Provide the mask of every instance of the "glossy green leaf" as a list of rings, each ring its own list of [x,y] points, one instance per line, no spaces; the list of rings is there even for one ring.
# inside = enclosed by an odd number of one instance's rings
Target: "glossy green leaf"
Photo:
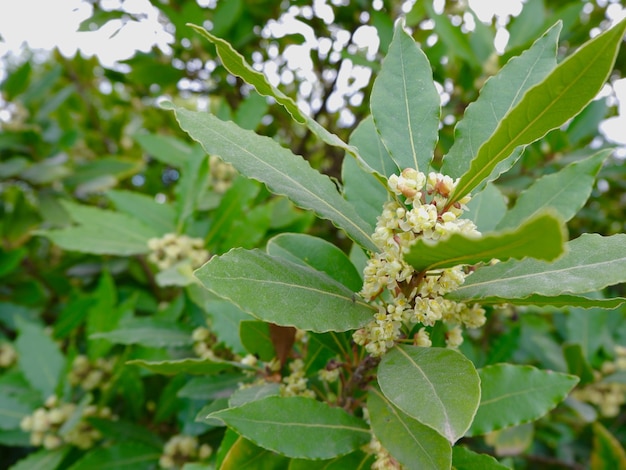
[[[288,464],[289,460],[283,456],[257,446],[243,437],[237,438],[224,457],[220,466],[220,470],[238,470],[247,468],[258,470],[284,470]]]
[[[264,399],[251,402],[236,408],[228,409],[214,413],[210,416],[223,421],[237,432],[261,447],[292,458],[327,459],[349,453],[370,441],[370,432],[365,422],[349,414],[343,410],[309,398],[297,397],[269,397]]]
[[[329,220],[344,230],[352,238],[368,249],[375,250],[375,246],[370,236],[373,231],[373,227],[361,219],[354,207],[341,197],[331,179],[315,170],[305,160],[283,147],[274,140],[240,128],[230,122],[225,122],[208,113],[188,111],[182,108],[176,108],[176,116],[181,127],[193,138],[200,142],[208,154],[216,154],[232,164],[244,175],[263,182],[274,192],[286,196],[299,206],[313,211],[319,216]]]
[[[449,200],[451,203],[460,199],[485,180],[499,163],[510,155],[519,146],[529,144],[542,137],[549,131],[559,127],[581,111],[596,95],[606,81],[612,69],[626,26],[626,19],[616,26],[590,40],[556,67],[544,80],[527,91],[517,105],[503,117],[493,134],[479,149],[468,170],[461,178]]]
[[[9,468],[11,470],[57,470],[72,447],[68,446],[65,446],[53,450],[43,449],[32,453]]]
[[[269,324],[263,321],[251,320],[245,320],[240,323],[239,330],[240,338],[243,345],[248,352],[258,357],[260,360],[268,362],[277,355],[270,337]]]
[[[235,391],[229,398],[228,403],[229,407],[237,407],[253,401],[259,400],[271,396],[278,396],[280,393],[280,384],[266,382],[261,384],[248,386]]]
[[[556,57],[558,38],[562,24],[558,23],[541,37],[526,51],[518,57],[514,57],[502,68],[498,74],[492,77],[484,84],[477,99],[466,108],[464,116],[455,128],[455,141],[443,161],[442,172],[455,178],[461,176],[469,169],[471,161],[477,154],[481,145],[491,136],[504,116],[517,104],[528,89],[543,80],[556,65]],[[520,157],[518,151],[515,158]]]
[[[88,452],[79,460],[72,465],[68,470],[101,470],[114,468],[117,470],[148,470],[154,468],[161,454],[161,452],[153,447],[137,443],[123,442],[114,444],[108,447],[97,447],[92,449]]]
[[[542,307],[542,306],[559,308],[566,307],[575,307],[583,309],[590,309],[594,308],[607,309],[614,309],[620,306],[626,302],[626,298],[611,298],[607,299],[601,298],[595,298],[578,295],[561,294],[563,295],[552,296],[532,295],[522,298],[513,298],[485,297],[480,299],[481,304],[486,305],[497,305],[507,303],[512,305],[523,306],[532,305]]]
[[[385,186],[374,176],[362,170],[354,159],[344,157],[342,165],[343,196],[355,207],[362,218],[375,227],[376,219],[381,213],[383,204],[387,201],[389,194]],[[391,158],[380,137],[374,125],[372,117],[368,116],[360,122],[350,137],[349,143],[357,148],[362,158],[373,168],[382,175],[387,177],[399,173],[397,166]]]
[[[601,423],[597,422],[593,424],[593,446],[590,465],[591,470],[621,469],[626,468],[626,451],[617,437],[611,434]]]
[[[578,378],[570,375],[551,371],[545,371],[529,366],[524,366],[509,364],[498,364],[484,367],[478,371],[480,375],[482,395],[479,408],[468,434],[477,435],[533,421],[543,416],[551,410],[566,397],[571,390],[578,382]]]
[[[195,273],[206,288],[218,295],[231,301],[244,311],[262,320],[285,326],[291,326],[316,332],[335,331],[344,331],[361,327],[371,320],[373,307],[354,297],[352,291],[320,271],[279,258],[272,257],[259,250],[234,249],[224,255],[214,257]]]
[[[239,364],[226,361],[221,361],[208,359],[192,358],[186,359],[159,361],[150,361],[139,359],[131,360],[126,362],[127,365],[136,365],[159,374],[170,375],[182,374],[201,375],[211,375],[216,374],[222,371],[231,369]]]
[[[387,55],[383,61],[382,68],[374,83],[370,100],[370,106],[375,125],[387,150],[400,169],[414,168],[424,172],[428,171],[438,137],[440,106],[440,97],[434,85],[429,61],[410,35],[404,29],[404,21],[398,20],[395,26],[394,35]]]
[[[566,293],[582,294],[598,290],[611,285],[626,282],[626,234],[621,234],[605,237],[595,234],[584,234],[567,244],[567,253],[553,263],[532,259],[527,259],[520,261],[512,260],[491,266],[482,267],[466,278],[465,283],[447,297],[457,300],[479,299],[483,297],[498,297],[502,299],[521,299],[533,295],[549,297],[559,296]]]
[[[596,176],[608,156],[612,153],[612,149],[608,149],[599,152],[583,160],[572,163],[558,172],[544,176],[536,181],[526,190],[520,194],[514,207],[508,211],[498,225],[499,230],[518,226],[523,221],[535,215],[548,208],[553,210],[566,222],[572,218],[583,206],[590,195],[593,188]]]
[[[318,460],[292,459],[289,463],[287,470],[344,470],[348,469],[355,470],[365,470],[370,469],[374,461],[374,455],[359,450],[355,452],[329,460]]]
[[[305,124],[312,133],[329,145],[341,148],[357,159],[363,168],[370,172],[374,172],[359,156],[355,148],[348,145],[337,136],[324,128],[312,118],[300,110],[295,101],[270,84],[266,77],[260,72],[254,70],[236,50],[226,41],[212,34],[202,27],[189,24],[194,30],[214,44],[224,67],[231,73],[253,86],[260,95],[272,97],[279,104],[285,108],[298,123]]]
[[[468,209],[463,215],[463,217],[472,220],[477,227],[478,231],[485,233],[494,230],[507,211],[507,204],[504,196],[495,184],[487,184],[483,190],[477,194],[473,195],[471,200],[467,205]]]
[[[373,432],[386,450],[406,469],[427,470],[438,470],[451,467],[452,449],[450,443],[436,431],[407,415],[396,407],[379,391],[373,388],[368,393],[367,406]]]
[[[325,273],[355,292],[361,291],[362,283],[360,275],[346,254],[333,244],[323,239],[305,234],[284,233],[272,238],[267,245],[267,251],[270,256],[283,258],[297,264],[301,264]]]
[[[434,429],[447,439],[450,443],[454,443],[465,434],[470,425],[478,407],[480,396],[479,376],[471,361],[457,351],[443,348],[423,348],[411,346],[396,346],[383,357],[378,369],[378,382],[384,395],[396,406],[409,416]]]
[[[452,460],[453,468],[456,470],[506,470],[510,468],[498,462],[495,458],[490,455],[477,453],[472,451],[465,447],[460,446],[456,446],[452,449],[453,455]]]
[[[163,234],[175,231],[175,223],[176,215],[173,207],[167,204],[158,203],[155,198],[140,193],[123,190],[111,190],[106,193],[108,198],[112,201],[118,211],[122,212],[134,218],[157,231],[159,234]]]
[[[0,429],[5,430],[18,429],[22,418],[32,413],[32,408],[15,397],[0,393]]]
[[[488,262],[494,259],[506,260],[511,259],[521,259],[527,257],[548,260],[553,260],[563,253],[565,238],[565,230],[561,221],[552,214],[544,212],[528,220],[515,230],[491,233],[478,238],[469,238],[459,233],[454,233],[448,238],[434,242],[420,238],[411,247],[409,251],[405,256],[405,260],[418,271],[451,267],[464,264],[476,264],[480,262]]]
[[[18,357],[18,365],[24,376],[33,388],[41,393],[41,398],[44,400],[54,394],[60,379],[64,366],[64,358],[58,346],[45,332],[43,327],[37,324],[31,323],[18,318],[17,323],[19,334],[14,344]]]
[[[63,206],[78,225],[58,230],[45,230],[36,232],[48,238],[63,249],[96,254],[106,254],[126,256],[147,253],[149,249],[147,243],[148,239],[161,235],[158,231],[142,223],[135,218],[125,214],[88,206],[81,205],[67,201],[62,201]]]

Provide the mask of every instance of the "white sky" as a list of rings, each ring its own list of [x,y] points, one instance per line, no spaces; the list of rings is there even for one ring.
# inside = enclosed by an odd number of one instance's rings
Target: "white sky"
[[[80,0],[0,0],[0,57],[21,51],[25,45],[32,49],[52,50],[56,45],[64,55],[71,56],[80,48],[83,54],[89,56],[97,54],[103,66],[112,66],[117,61],[128,59],[138,50],[147,52],[155,45],[167,52],[172,38],[158,21],[158,11],[146,0],[124,0],[124,6],[127,11],[143,15],[141,21],[130,22],[120,30],[121,20],[116,20],[95,32],[77,32],[80,23],[90,16],[92,6]],[[496,14],[497,24],[504,24],[507,16],[519,14],[523,0],[469,0],[469,4],[481,21],[490,21]],[[626,78],[614,83],[614,88],[621,104],[618,116],[607,120],[602,126],[602,131],[614,142],[626,146]],[[614,24],[626,15],[626,8],[616,3],[609,6],[608,15]],[[294,48],[285,51],[290,67],[294,66],[299,58],[309,56]],[[332,15],[332,11],[325,0],[314,0],[312,4],[316,14],[325,13]],[[502,50],[508,38],[506,31],[502,30],[497,37],[497,49]],[[377,44],[368,44],[368,30],[364,28],[361,34],[363,44],[370,47],[370,53],[374,54]],[[303,22],[296,24],[284,24],[285,31],[298,27],[302,28]],[[119,5],[119,0],[105,0],[112,7]],[[435,8],[440,9],[444,0],[435,0]],[[301,73],[306,73],[306,67],[300,67]],[[3,74],[0,68],[0,80]],[[270,70],[263,69],[269,75]]]

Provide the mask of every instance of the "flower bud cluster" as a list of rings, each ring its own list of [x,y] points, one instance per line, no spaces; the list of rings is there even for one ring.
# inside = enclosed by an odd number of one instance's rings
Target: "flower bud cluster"
[[[375,436],[372,436],[371,441],[365,446],[364,451],[369,454],[374,454],[376,459],[370,468],[373,470],[398,470],[402,468],[399,462],[397,462],[383,446]]]
[[[464,282],[466,274],[461,266],[419,273],[404,260],[404,256],[419,238],[436,241],[457,232],[468,237],[481,237],[472,221],[460,217],[471,198],[466,196],[454,204],[449,204],[449,196],[453,193],[456,183],[450,177],[437,173],[424,174],[410,168],[405,170],[399,175],[392,175],[388,180],[388,187],[397,198],[385,203],[372,238],[380,250],[368,262],[364,270],[364,284],[360,295],[378,307],[373,321],[364,328],[356,331],[353,338],[357,344],[363,345],[370,354],[377,356],[384,354],[401,336],[403,327],[419,323],[427,327],[434,326],[439,320],[449,325],[446,340],[448,347],[457,348],[463,341],[460,327],[477,328],[485,323],[484,310],[477,305],[472,306],[442,298],[446,294],[456,289]],[[430,346],[428,332],[423,327],[416,336],[416,344]]]
[[[10,343],[6,342],[7,343],[0,343],[0,368],[8,368],[17,362],[18,356],[17,352],[14,348]]]
[[[35,410],[32,415],[24,417],[19,425],[24,432],[30,432],[30,443],[34,446],[42,446],[47,449],[55,449],[66,443],[84,449],[92,447],[102,436],[99,431],[93,428],[86,419],[87,417],[114,418],[109,407],[98,408],[94,405],[87,406],[82,411],[80,419],[73,427],[62,434],[60,432],[62,427],[77,412],[77,406],[72,403],[60,403],[56,396],[50,396],[44,406]]]
[[[205,359],[218,360],[216,359],[234,360],[234,354],[227,347],[220,343],[216,335],[207,327],[198,327],[192,332],[193,350],[198,357]]]
[[[214,155],[209,157],[209,167],[211,183],[213,190],[217,193],[222,194],[228,190],[232,184],[232,181],[237,174],[237,170],[230,164],[224,161],[219,157]]]
[[[189,260],[193,268],[199,267],[209,259],[209,252],[203,248],[205,242],[200,238],[192,238],[186,235],[181,235],[169,233],[160,238],[152,238],[148,240],[148,246],[151,251],[147,259],[161,270],[167,269],[184,260]]]
[[[160,467],[166,469],[175,469],[182,468],[186,463],[205,460],[212,454],[212,448],[207,444],[199,444],[197,437],[184,435],[175,435],[169,439],[164,446],[163,453],[159,460]]]
[[[72,362],[72,367],[68,375],[68,380],[71,385],[75,386],[79,386],[86,391],[91,391],[99,388],[104,389],[109,385],[109,381],[111,377],[115,363],[115,359],[98,358],[95,362],[90,362],[86,355],[77,355]]]
[[[280,396],[303,396],[309,398],[315,398],[315,393],[311,390],[307,389],[308,380],[305,376],[304,362],[300,359],[296,359],[289,363],[290,374],[282,379],[282,383],[280,386]]]
[[[572,392],[572,396],[578,400],[587,402],[597,406],[602,416],[609,418],[619,415],[621,406],[626,404],[626,384],[615,381],[611,381],[611,375],[618,372],[626,371],[626,347],[620,346],[616,346],[615,351],[616,356],[614,361],[608,361],[603,364],[600,371],[596,371],[596,381]]]

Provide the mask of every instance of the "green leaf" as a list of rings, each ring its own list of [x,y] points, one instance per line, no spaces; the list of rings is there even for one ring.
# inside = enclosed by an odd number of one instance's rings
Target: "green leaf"
[[[467,205],[468,209],[464,217],[472,220],[477,227],[478,231],[482,233],[493,231],[507,211],[507,204],[505,198],[495,184],[488,183],[482,191],[474,195]]]
[[[373,307],[355,297],[352,291],[324,273],[302,265],[293,263],[282,258],[274,258],[259,250],[234,249],[223,255],[214,257],[202,267],[196,271],[196,275],[206,288],[218,295],[232,302],[244,311],[262,320],[285,326],[293,326],[306,330],[319,332],[332,331],[344,331],[361,327],[371,320]]]
[[[584,234],[566,244],[567,248],[566,254],[553,263],[530,259],[519,261],[512,260],[491,266],[482,267],[466,278],[465,283],[447,297],[464,301],[486,297],[498,297],[502,299],[521,299],[533,295],[552,297],[567,293],[579,294],[595,291],[611,285],[626,282],[626,233],[605,237],[595,234]]]
[[[5,430],[18,429],[22,419],[33,411],[32,408],[16,398],[6,395],[3,392],[0,396],[0,429]]]
[[[481,298],[480,303],[484,305],[497,305],[507,303],[512,305],[523,306],[531,305],[560,308],[565,307],[576,307],[584,309],[598,308],[605,309],[614,309],[620,306],[626,302],[626,298],[611,298],[607,299],[601,298],[593,298],[584,296],[563,294],[564,295],[553,296],[531,295],[527,297],[511,299],[512,298],[489,297]]]
[[[250,315],[242,311],[230,302],[220,301],[212,301],[207,304],[207,310],[211,316],[210,327],[211,331],[218,337],[219,341],[229,347],[233,352],[238,353],[243,352],[244,348],[241,342],[239,333],[241,321],[246,321],[251,319]]]
[[[484,84],[477,99],[466,108],[464,116],[455,128],[455,140],[447,155],[443,158],[442,172],[454,178],[462,176],[469,168],[471,160],[477,155],[480,147],[493,133],[501,120],[519,101],[528,89],[543,80],[556,65],[556,57],[559,33],[562,25],[558,23],[541,37],[526,51],[518,57],[514,57],[502,68],[498,74],[492,77]],[[514,158],[520,157],[519,151]]]
[[[459,200],[488,177],[497,165],[511,154],[516,147],[529,144],[542,137],[551,130],[559,127],[582,110],[596,95],[607,79],[612,69],[626,26],[626,19],[616,26],[590,40],[556,67],[544,80],[526,92],[518,104],[505,115],[492,135],[480,148],[471,163],[470,169],[462,176],[449,200],[449,204]]]
[[[180,108],[175,108],[176,116],[181,127],[193,138],[201,143],[207,153],[218,155],[235,166],[242,174],[267,184],[268,188],[276,194],[285,195],[300,207],[314,211],[318,216],[330,220],[356,241],[371,250],[377,249],[370,236],[374,228],[360,218],[354,207],[342,198],[331,179],[315,170],[303,158],[295,155],[272,139],[242,129],[230,122],[224,122],[210,114],[190,111]]]
[[[259,447],[243,437],[239,437],[230,448],[224,457],[220,466],[220,470],[238,470],[242,469],[267,470],[284,470],[288,464],[289,460],[283,456]]]
[[[426,56],[411,37],[404,29],[404,20],[396,21],[394,34],[388,53],[383,61],[381,70],[374,83],[370,100],[371,110],[375,125],[387,150],[400,169],[414,168],[426,173],[430,165],[438,136],[440,105],[440,97],[434,85],[430,64]]]
[[[251,320],[245,320],[240,323],[239,330],[240,338],[243,345],[248,352],[258,357],[260,360],[268,362],[272,360],[276,355],[275,349],[270,337],[269,328],[269,324],[263,321]]]
[[[148,156],[168,165],[178,168],[182,168],[186,165],[187,161],[203,155],[202,151],[198,146],[192,147],[185,142],[172,136],[153,134],[135,134],[133,138],[148,154]]]
[[[178,217],[177,224],[177,232],[184,233],[187,226],[197,209],[199,199],[203,192],[207,188],[209,180],[209,160],[203,155],[195,154],[188,159],[182,169],[182,175],[175,188],[177,213]]]
[[[116,330],[100,333],[95,333],[89,336],[92,339],[105,339],[111,343],[122,344],[138,344],[144,346],[157,348],[182,346],[192,344],[191,332],[173,323],[158,322],[151,319],[144,319],[147,321],[141,321],[138,319],[131,322],[128,322]]]
[[[63,461],[71,448],[70,446],[64,446],[53,450],[42,449],[36,452],[31,453],[25,458],[10,467],[10,470],[56,470]]]
[[[34,389],[40,392],[44,400],[54,394],[60,379],[64,366],[64,358],[57,345],[45,332],[42,326],[16,318],[19,334],[14,344],[19,357],[18,365],[25,377]]]
[[[450,443],[436,431],[429,427],[410,417],[396,407],[380,392],[373,387],[368,393],[367,407],[369,412],[372,430],[385,449],[406,469],[426,470],[428,469],[437,470],[451,467],[452,451]]]
[[[121,442],[136,442],[150,446],[160,451],[164,443],[160,438],[145,426],[121,419],[114,420],[101,418],[89,417],[88,422],[96,429],[101,432],[104,437]]]
[[[138,359],[126,361],[126,365],[136,365],[142,367],[158,374],[171,375],[182,374],[184,373],[194,375],[213,375],[225,370],[229,370],[238,365],[238,363],[234,363],[227,361],[220,361],[208,359],[191,358],[186,359],[159,361],[149,361]]]
[[[240,373],[228,373],[203,377],[195,377],[191,379],[177,392],[177,396],[200,400],[209,400],[230,397],[234,391],[238,390],[239,387],[244,378]]]
[[[117,470],[148,470],[154,468],[161,454],[161,452],[153,447],[137,443],[125,442],[113,444],[109,447],[100,447],[91,450],[67,470],[101,470],[114,468]]]
[[[280,392],[280,384],[267,382],[257,385],[252,385],[248,387],[237,390],[230,396],[228,403],[229,407],[237,407],[253,401],[259,400],[271,396],[278,396]]]
[[[591,470],[621,469],[626,468],[626,452],[617,438],[613,435],[599,422],[595,422],[592,426],[594,435],[593,440],[593,446],[590,465]]]
[[[374,459],[374,454],[367,454],[362,451],[357,451],[331,460],[320,460],[292,459],[289,464],[288,470],[345,470],[347,469],[362,470],[370,469]]]
[[[149,239],[160,235],[157,230],[146,225],[136,219],[126,214],[111,211],[77,204],[69,201],[62,201],[63,206],[78,225],[60,230],[44,230],[35,232],[48,238],[63,249],[95,254],[105,254],[125,256],[147,253],[149,249],[146,243]]]
[[[529,450],[534,438],[534,428],[533,423],[527,423],[521,425],[491,432],[486,438],[490,445],[494,447],[496,455],[519,455]]]
[[[396,346],[383,357],[378,369],[378,381],[384,395],[398,408],[413,418],[437,431],[452,444],[465,434],[472,421],[480,400],[479,376],[471,362],[457,351],[443,348],[423,348],[411,346]]]
[[[580,309],[571,309],[567,315],[565,326],[567,340],[578,344],[582,347],[582,352],[587,361],[592,362],[598,350],[605,344],[610,343],[609,329],[607,322],[609,316],[609,312],[600,310],[584,311]],[[626,299],[621,299],[623,303]]]
[[[506,260],[511,258],[518,259],[529,257],[547,260],[554,260],[563,253],[565,237],[565,230],[561,221],[550,213],[544,212],[528,220],[515,230],[492,233],[478,238],[469,238],[459,233],[454,233],[448,238],[434,242],[420,238],[411,247],[409,251],[405,256],[405,260],[418,271],[451,267],[464,264],[476,264],[480,262],[488,262],[494,259]]]
[[[478,435],[505,428],[533,421],[543,416],[551,410],[566,397],[571,390],[578,382],[578,378],[567,374],[540,370],[530,366],[521,366],[510,364],[498,364],[484,367],[478,371],[480,375],[482,394],[481,402],[468,435]]]
[[[320,238],[304,234],[284,233],[272,238],[267,245],[267,251],[270,256],[283,258],[294,263],[303,265],[325,273],[355,292],[359,291],[363,285],[360,275],[346,254],[337,247],[329,242]]]
[[[96,288],[93,292],[90,297],[94,303],[86,310],[87,317],[86,320],[86,334],[88,336],[94,333],[100,333],[111,331],[116,328],[120,320],[124,314],[131,314],[135,307],[136,296],[131,296],[122,304],[117,307],[118,297],[115,282],[112,275],[108,271],[104,271],[101,275]],[[95,340],[91,339],[88,343],[87,351],[89,358],[93,361],[105,356],[109,352],[113,345],[106,341],[102,340]]]
[[[580,380],[579,385],[584,385],[595,381],[594,372],[590,364],[587,360],[584,355],[582,346],[579,344],[569,343],[565,343],[562,348],[564,357],[567,364],[567,369],[570,374],[579,377]]]
[[[329,145],[341,148],[357,159],[363,168],[369,172],[373,172],[357,153],[355,148],[348,145],[336,135],[328,131],[313,119],[299,109],[297,105],[292,99],[270,84],[266,77],[260,72],[254,70],[236,50],[226,41],[210,33],[203,28],[192,24],[187,25],[214,44],[224,67],[232,74],[240,78],[254,87],[259,94],[271,97],[279,104],[284,107],[296,121],[307,126],[312,133]]]
[[[607,149],[599,152],[583,160],[575,162],[567,166],[559,172],[544,176],[535,182],[526,190],[520,194],[513,209],[508,211],[498,225],[499,230],[518,226],[522,221],[534,216],[547,208],[554,210],[567,223],[583,206],[590,195],[593,188],[596,176],[608,156],[612,153],[612,149]]]
[[[156,202],[154,198],[147,195],[136,192],[123,190],[109,190],[106,194],[108,198],[112,201],[117,210],[133,217],[147,226],[152,228],[160,234],[170,233],[175,231],[175,223],[176,215],[174,209],[169,205]]]
[[[312,399],[300,397],[269,397],[261,400],[250,402],[242,406],[213,413],[211,417],[220,419],[237,432],[261,447],[292,458],[319,459],[328,459],[349,453],[370,441],[370,433],[365,422],[349,414],[343,410]]]
[[[453,455],[452,460],[453,468],[456,470],[505,470],[510,468],[498,462],[495,458],[490,455],[477,453],[472,451],[465,447],[460,446],[456,446],[452,449]]]

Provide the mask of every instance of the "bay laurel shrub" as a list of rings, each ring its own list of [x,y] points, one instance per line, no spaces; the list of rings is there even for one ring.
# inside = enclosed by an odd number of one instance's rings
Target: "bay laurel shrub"
[[[240,387],[221,406],[211,405],[198,418],[215,426],[226,426],[226,449],[218,460],[224,468],[236,468],[252,455],[285,468],[507,468],[491,456],[480,452],[477,435],[503,447],[507,431],[527,432],[527,424],[541,419],[557,406],[574,415],[588,402],[580,392],[567,399],[574,388],[597,380],[585,354],[576,346],[564,349],[568,370],[557,371],[495,360],[478,367],[465,338],[491,339],[480,333],[512,306],[519,312],[534,308],[572,308],[591,318],[598,309],[616,309],[626,298],[604,296],[604,288],[626,282],[626,236],[586,233],[569,240],[566,223],[578,213],[592,193],[595,177],[612,150],[586,148],[570,164],[531,183],[510,206],[494,182],[513,167],[525,149],[584,110],[608,79],[626,28],[626,20],[590,40],[564,60],[557,61],[560,21],[488,80],[456,126],[454,143],[440,162],[434,160],[440,122],[440,100],[427,58],[399,20],[370,97],[371,115],[361,121],[347,144],[307,116],[225,41],[198,27],[193,27],[214,45],[224,67],[284,108],[299,122],[325,143],[345,150],[341,187],[274,140],[243,129],[211,114],[163,104],[174,112],[181,128],[210,155],[221,157],[247,177],[263,182],[271,192],[288,198],[296,205],[330,221],[353,241],[349,256],[327,241],[306,234],[282,233],[269,240],[264,249],[235,248],[211,259],[194,273],[204,288],[251,316],[239,325],[240,341],[251,356],[243,362]],[[597,422],[592,429],[597,443],[591,460],[598,469],[611,460],[624,463],[624,452],[610,432]]]

